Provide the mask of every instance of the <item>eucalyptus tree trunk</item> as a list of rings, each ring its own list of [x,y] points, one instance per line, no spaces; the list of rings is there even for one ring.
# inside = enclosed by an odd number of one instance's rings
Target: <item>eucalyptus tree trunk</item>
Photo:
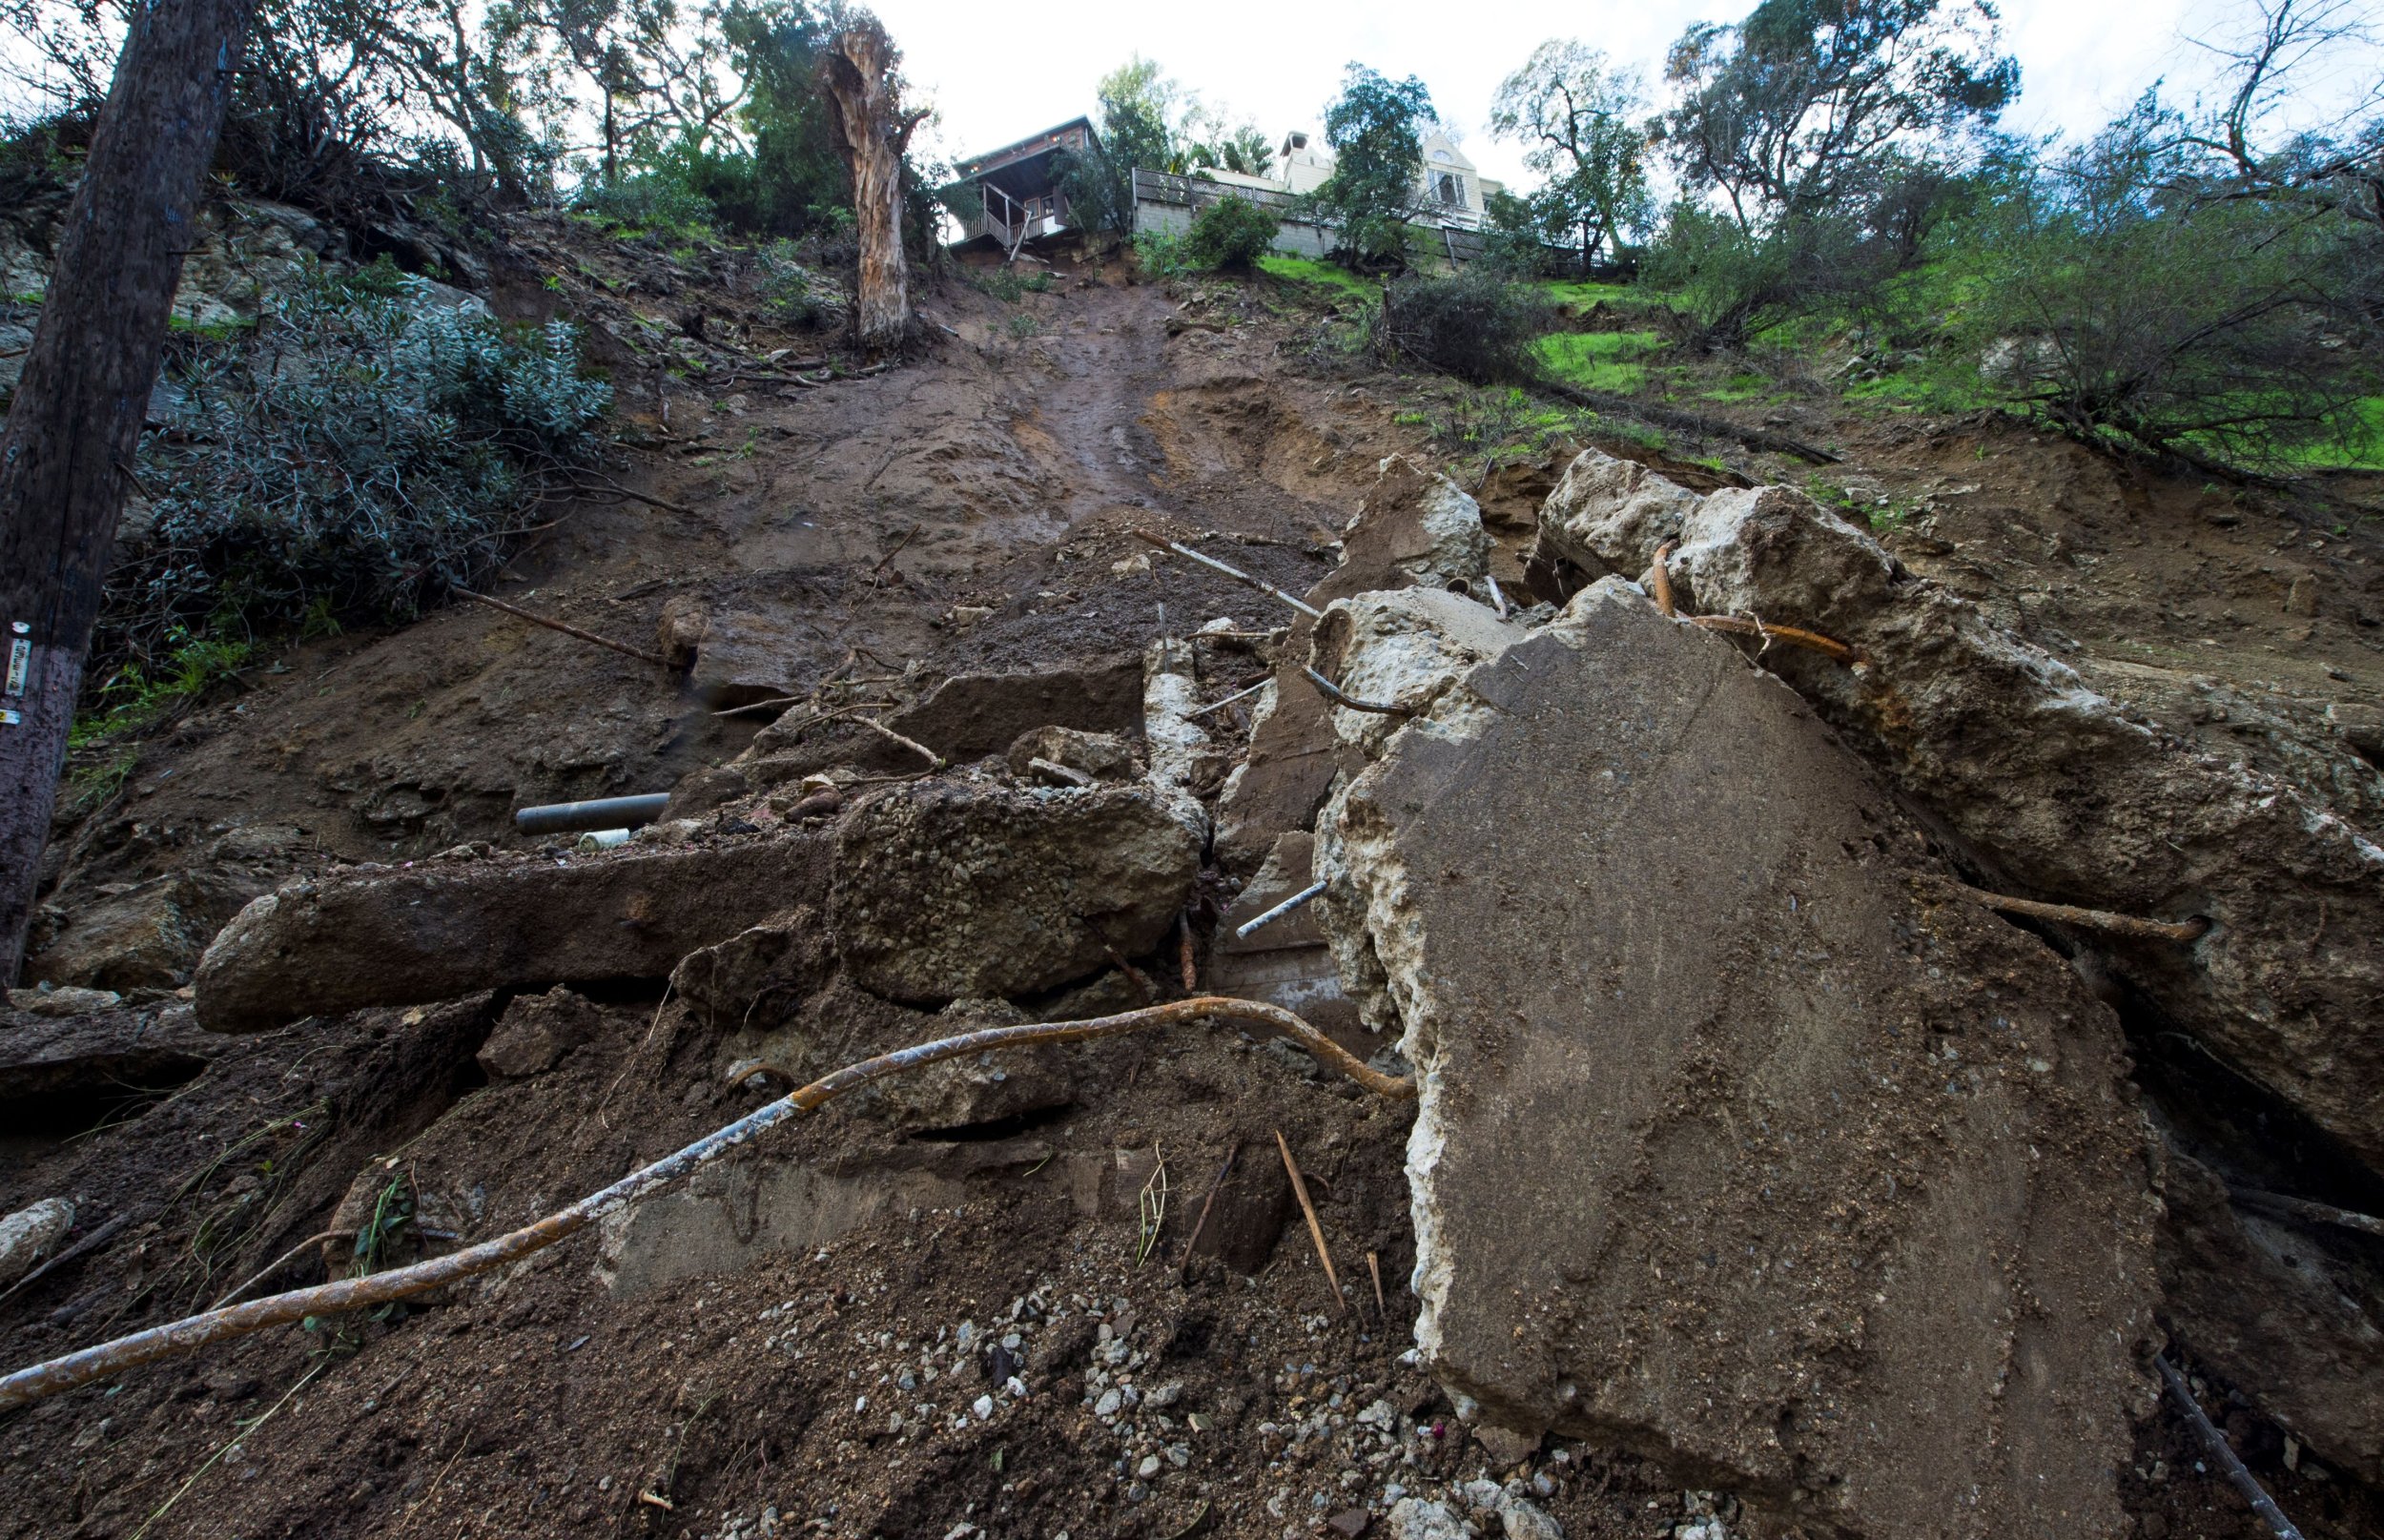
[[[186,252],[195,241],[196,199],[219,135],[253,0],[152,0],[133,7],[129,33],[56,246],[56,264],[0,443],[0,648],[6,648],[5,693],[0,693],[0,983],[16,977],[84,664]]]
[[[859,253],[855,323],[857,343],[873,355],[898,349],[908,340],[912,322],[901,237],[904,154],[910,136],[926,113],[902,112],[898,53],[880,23],[861,12],[822,51],[820,70],[833,110],[832,115],[836,143],[851,168]]]

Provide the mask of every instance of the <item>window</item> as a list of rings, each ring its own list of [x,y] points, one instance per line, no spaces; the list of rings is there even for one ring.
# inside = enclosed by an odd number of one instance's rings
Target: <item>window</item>
[[[1451,173],[1440,173],[1434,177],[1433,190],[1436,200],[1443,205],[1461,207],[1466,203],[1463,177]]]

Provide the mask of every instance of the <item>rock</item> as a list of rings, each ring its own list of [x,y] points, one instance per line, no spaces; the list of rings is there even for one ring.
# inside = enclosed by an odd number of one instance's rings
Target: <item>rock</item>
[[[25,977],[118,991],[144,988],[175,988],[188,982],[208,944],[245,905],[266,890],[267,882],[242,871],[213,868],[178,872],[145,881],[125,892],[77,906],[67,904],[68,921],[24,967]]]
[[[1238,874],[1256,870],[1283,832],[1310,831],[1337,772],[1339,748],[1325,701],[1300,671],[1310,660],[1317,622],[1297,615],[1279,653],[1273,687],[1254,724],[1248,756],[1219,802],[1216,846],[1220,865]],[[1474,508],[1469,530],[1464,518],[1472,502],[1445,478],[1426,474],[1401,456],[1385,461],[1377,483],[1343,533],[1341,564],[1307,592],[1306,603],[1321,610],[1336,600],[1420,584],[1442,588],[1451,580],[1478,585],[1490,544]]]
[[[1714,635],[1665,619],[1624,583],[1607,580],[1446,691],[1333,800],[1318,829],[1328,932],[1361,1003],[1402,1025],[1422,1090],[1408,1154],[1421,1310],[1415,1337],[1431,1373],[1491,1424],[1615,1441],[1798,1519],[1866,1533],[2115,1532],[2123,1522],[2115,1485],[2149,1392],[2137,1364],[2150,1325],[2152,1201],[2116,1021],[2042,941],[1953,896],[1910,824],[1797,697]]]
[[[686,955],[822,894],[827,883],[829,843],[824,837],[792,836],[648,852],[638,848],[570,861],[532,857],[338,872],[291,884],[252,903],[211,945],[197,971],[195,1000],[201,1024],[215,1031],[261,1031],[303,1016],[335,1015],[368,1005],[416,1003],[450,998],[475,990],[667,976]]]
[[[666,657],[678,658],[693,650],[688,685],[708,708],[718,710],[802,694],[833,664],[827,646],[796,610],[769,611],[708,605],[693,595],[676,595],[665,606],[656,639]]]
[[[2372,706],[2344,703],[2330,703],[2324,713],[2332,727],[2354,751],[2372,763],[2384,762],[2384,709]]]
[[[817,911],[808,905],[775,915],[722,942],[690,952],[670,974],[672,989],[698,1019],[712,1027],[771,1027],[824,983],[834,962],[832,944]]]
[[[2384,996],[2384,850],[2297,774],[2292,781],[2209,749],[2129,705],[2088,688],[2073,668],[2003,629],[1970,603],[1906,572],[1869,536],[1790,489],[1722,490],[1703,499],[1613,468],[1593,452],[1579,459],[1542,511],[1541,539],[1591,571],[1637,572],[1663,538],[1681,542],[1670,566],[1682,605],[1812,628],[1856,647],[1867,662],[1860,671],[1795,648],[1773,647],[1763,662],[1805,696],[2012,893],[2153,918],[2207,915],[2215,926],[2194,946],[2101,935],[2082,938],[2174,1029],[2293,1105],[2371,1166],[2384,1171],[2384,1039],[2372,1029],[2374,1000]],[[2301,753],[2348,757],[2348,747],[2315,733]]]
[[[1018,791],[935,780],[895,789],[849,811],[837,834],[836,875],[829,905],[830,923],[847,970],[862,987],[892,999],[916,1003],[1018,995],[1051,988],[1107,966],[1111,949],[1129,958],[1153,950],[1184,905],[1201,862],[1197,840],[1150,795],[1139,790]]]
[[[188,1005],[177,1005],[156,1011],[120,1009],[103,1014],[21,1020],[0,1031],[0,1126],[23,1128],[53,1119],[63,1105],[90,1101],[102,1107],[127,1097],[185,1084],[203,1072],[223,1042],[197,1027]]]
[[[1303,831],[1282,834],[1264,863],[1228,909],[1216,933],[1207,969],[1206,987],[1221,995],[1263,1000],[1284,1007],[1364,1056],[1376,1046],[1364,1037],[1355,1007],[1342,988],[1341,977],[1310,903],[1242,938],[1237,929],[1312,884],[1313,834]]]
[[[1066,667],[1028,672],[957,675],[943,682],[926,700],[893,716],[888,724],[957,764],[1005,753],[1022,736],[1039,728],[1056,727],[1092,734],[1135,734],[1141,729],[1142,670],[1139,658],[1128,655]]]
[[[1116,733],[1084,731],[1063,727],[1044,726],[1021,734],[1010,747],[1004,757],[1013,774],[1027,779],[1032,762],[1038,759],[1073,770],[1096,780],[1129,780],[1137,773],[1133,748]]]
[[[1542,1441],[1542,1435],[1536,1431],[1524,1431],[1486,1423],[1478,1424],[1471,1429],[1473,1438],[1490,1457],[1495,1468],[1508,1469],[1525,1461],[1536,1452]]]
[[[2329,1460],[2371,1482],[2384,1482],[2384,1405],[2374,1391],[2384,1378],[2384,1325],[2359,1302],[2374,1293],[2357,1282],[2355,1241],[2230,1205],[2225,1184],[2203,1164],[2171,1148],[2165,1159],[2166,1215],[2158,1236],[2165,1311],[2174,1337],[2200,1364],[2232,1385],[2266,1415]]]
[[[511,1002],[477,1055],[478,1064],[494,1078],[521,1078],[551,1069],[569,1050],[592,1037],[600,1022],[600,1014],[588,1000],[560,984],[543,996],[520,996]]]
[[[1394,1540],[1472,1540],[1464,1521],[1445,1504],[1404,1496],[1391,1507],[1387,1517],[1387,1533]]]
[[[52,1198],[42,1201],[0,1218],[0,1288],[15,1283],[53,1250],[75,1224],[74,1205],[65,1200]]]
[[[1562,1526],[1551,1515],[1528,1500],[1518,1497],[1507,1497],[1498,1509],[1498,1516],[1507,1540],[1565,1540]]]
[[[54,988],[12,989],[7,992],[8,1002],[15,1009],[36,1015],[57,1017],[72,1016],[113,1009],[121,1004],[122,996],[115,992],[71,986]]]

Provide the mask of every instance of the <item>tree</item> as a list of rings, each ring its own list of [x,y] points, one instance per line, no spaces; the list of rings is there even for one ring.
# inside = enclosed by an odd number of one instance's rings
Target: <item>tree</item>
[[[1720,193],[1741,229],[1837,211],[1875,194],[1883,166],[1930,161],[1993,123],[2019,90],[2018,64],[1997,51],[1996,11],[1985,0],[1764,0],[1742,23],[1695,25],[1672,47],[1666,71],[1681,100],[1661,121],[1661,140],[1685,186]]]
[[[1421,124],[1438,122],[1427,87],[1415,76],[1397,82],[1353,62],[1346,70],[1341,93],[1326,111],[1325,134],[1337,154],[1334,173],[1311,196],[1316,211],[1339,230],[1339,256],[1355,266],[1393,267],[1405,265],[1408,227],[1423,203]]]
[[[92,629],[158,364],[201,182],[216,149],[251,11],[251,0],[180,0],[136,9],[58,243],[55,270],[0,443],[0,620],[9,655],[0,721],[0,979],[13,979],[19,963]]]
[[[1175,121],[1183,93],[1156,62],[1138,55],[1102,77],[1097,88],[1098,143],[1085,151],[1063,154],[1056,172],[1076,226],[1123,236],[1132,232],[1135,207],[1132,175],[1138,169],[1162,173],[1183,171]]]
[[[1499,87],[1490,120],[1493,135],[1525,144],[1525,163],[1543,178],[1543,185],[1526,199],[1528,224],[1559,239],[1578,235],[1585,270],[1606,245],[1644,229],[1654,216],[1645,168],[1647,134],[1631,117],[1646,106],[1639,83],[1632,72],[1611,70],[1604,54],[1574,40],[1549,40]]]
[[[903,159],[912,134],[928,113],[903,109],[899,53],[880,23],[866,11],[847,11],[842,25],[821,51],[819,70],[830,99],[834,139],[851,171],[859,252],[854,319],[857,343],[873,354],[900,348],[908,342],[911,325],[901,229],[906,194]]]

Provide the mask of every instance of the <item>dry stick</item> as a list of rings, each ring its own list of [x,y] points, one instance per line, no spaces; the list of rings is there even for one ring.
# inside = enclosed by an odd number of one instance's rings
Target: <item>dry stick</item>
[[[131,1219],[131,1211],[125,1211],[116,1215],[29,1272],[0,1294],[0,1303],[4,1303],[20,1291],[29,1287],[51,1270],[97,1247],[122,1228]]]
[[[1182,988],[1187,995],[1198,992],[1198,971],[1190,910],[1186,909],[1179,914],[1179,960]]]
[[[2257,1515],[2267,1523],[2279,1540],[2303,1540],[2302,1533],[2267,1494],[2196,1401],[2184,1379],[2165,1354],[2156,1354],[2153,1363],[2171,1394],[2181,1404],[2201,1440]]]
[[[1185,713],[1185,720],[1191,720],[1216,711],[1257,693],[1265,688],[1272,679],[1262,679],[1259,683],[1222,699]]]
[[[1228,1154],[1201,1206],[1195,1223],[1180,1260],[1178,1271],[1181,1279],[1187,1278],[1195,1249],[1203,1232],[1215,1201],[1231,1172],[1239,1152],[1241,1141],[1237,1138],[1230,1146]]]
[[[1321,1224],[1300,1169],[1279,1129],[1274,1134],[1296,1198],[1301,1207],[1330,1287],[1337,1314],[1346,1314],[1347,1306],[1338,1283],[1337,1273],[1321,1228]]]
[[[2312,1222],[2327,1223],[2377,1236],[2384,1236],[2384,1219],[2358,1213],[2310,1201],[2254,1189],[2230,1187],[2230,1196],[2235,1201]]]
[[[458,585],[451,588],[452,592],[532,623],[665,668],[671,667],[667,659],[577,627],[562,621],[534,613],[499,599]]]
[[[1676,616],[1677,608],[1668,571],[1668,559],[1676,543],[1667,540],[1659,546],[1654,555],[1650,574],[1653,597],[1661,614],[1669,618]]]
[[[1184,557],[1283,602],[1310,618],[1321,618],[1321,612],[1302,600],[1264,581],[1228,565],[1151,532],[1137,529],[1130,532],[1150,544]]]
[[[1367,1254],[1367,1260],[1378,1306],[1378,1319],[1386,1323],[1387,1319],[1387,1302],[1383,1285],[1378,1254],[1370,1249]]]
[[[920,530],[923,521],[914,524],[890,550],[878,559],[872,568],[873,574],[883,570],[910,543]]]
[[[1416,714],[1414,708],[1399,705],[1370,702],[1349,696],[1313,667],[1303,666],[1303,674],[1329,700],[1339,706],[1359,711],[1388,715],[1410,716]]]
[[[1708,629],[1761,638],[1767,643],[1778,642],[1821,653],[1843,665],[1853,667],[1863,662],[1861,655],[1853,647],[1821,634],[1798,627],[1767,624],[1757,619],[1727,615],[1683,616],[1689,623]]]
[[[2158,921],[2072,906],[2030,900],[1994,893],[1962,883],[1953,884],[1959,893],[1986,908],[2051,922],[2070,924],[2136,938],[2192,943],[2208,933],[2211,922],[2200,915],[2183,922]]]
[[[21,1369],[0,1380],[1,1413],[134,1367],[302,1318],[379,1305],[501,1267],[556,1243],[787,1120],[875,1080],[948,1059],[1016,1046],[1101,1038],[1205,1018],[1250,1020],[1287,1032],[1319,1059],[1378,1095],[1404,1099],[1416,1095],[1413,1081],[1375,1071],[1294,1013],[1269,1003],[1221,996],[1200,996],[1087,1020],[997,1027],[931,1041],[860,1061],[791,1093],[532,1224],[442,1257],[377,1274],[288,1292],[173,1322]]]
[[[947,768],[949,761],[925,746],[865,715],[855,714],[851,719],[901,746],[911,749],[924,757],[935,770],[939,771]]]
[[[595,485],[588,485],[577,480],[580,475],[592,473],[566,472],[570,490],[583,494],[589,492],[606,492],[686,517],[696,517],[696,511],[689,507],[650,494],[641,492],[601,476],[595,477]]]

